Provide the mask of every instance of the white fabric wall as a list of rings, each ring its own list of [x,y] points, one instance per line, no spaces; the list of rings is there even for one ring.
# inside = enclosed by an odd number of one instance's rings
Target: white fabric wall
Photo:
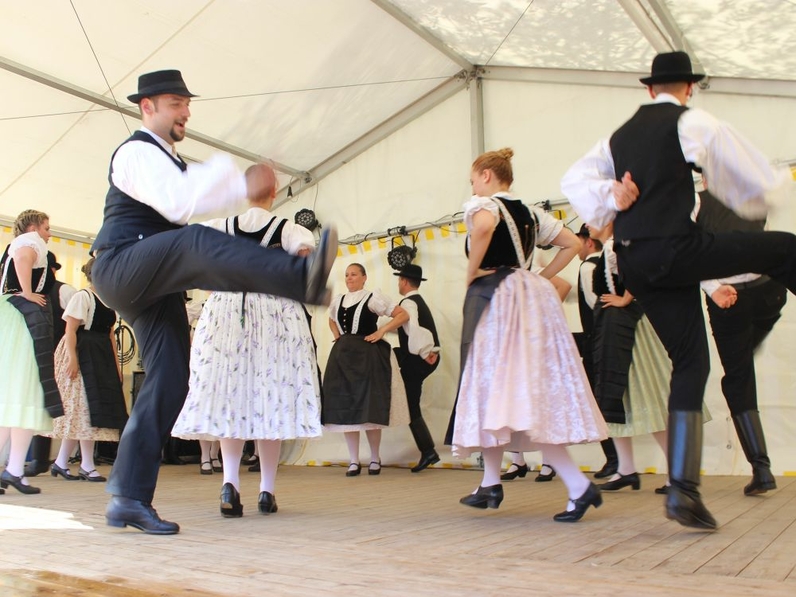
[[[463,91],[321,181],[317,194],[313,188],[277,211],[288,217],[303,207],[314,208],[321,222],[337,223],[342,238],[403,225],[413,225],[459,211],[470,194],[468,179],[470,163],[469,98]],[[560,198],[559,181],[567,166],[629,117],[648,98],[643,87],[632,89],[484,81],[485,142],[487,150],[510,146],[515,150],[515,195],[530,203]],[[434,438],[441,443],[456,390],[464,274],[463,238],[455,234],[443,238],[438,229],[428,239],[421,233],[417,260],[430,280],[420,289],[433,308],[442,339],[444,357],[439,369],[425,383],[423,404]],[[790,305],[756,359],[761,410],[775,474],[796,470],[796,458],[789,448],[796,433],[796,407],[792,398],[796,381],[788,360],[796,318]],[[691,103],[727,120],[757,144],[772,160],[796,158],[792,117],[796,102],[789,99],[716,95],[700,91]],[[748,474],[720,388],[721,366],[711,341],[713,368],[705,397],[714,419],[705,426],[703,469],[708,474]],[[377,287],[397,297],[394,277],[385,259],[389,246],[375,242],[365,248],[344,248],[332,275],[336,292],[343,292],[342,273],[349,262],[360,261],[369,271],[368,287]],[[322,439],[303,443],[285,451],[289,461],[303,463],[344,462],[348,456],[341,434],[329,434]],[[385,463],[409,463],[417,457],[408,428],[385,430],[381,457]],[[639,471],[666,471],[665,458],[651,438],[636,439],[636,466]],[[331,346],[326,312],[318,312],[313,324],[322,369]],[[593,469],[603,464],[599,446],[576,446],[571,450],[579,465]],[[770,229],[796,230],[796,209],[785,205],[770,216]],[[572,330],[580,329],[574,292],[564,305]],[[463,463],[451,459],[449,449],[440,449],[445,464],[471,466],[475,460]],[[577,264],[570,265],[561,276],[576,285]],[[567,219],[575,230],[581,223],[567,206]],[[539,465],[540,454],[527,454],[529,463]],[[368,453],[363,434],[361,461],[367,462]],[[551,256],[541,251],[537,259],[543,262]]]

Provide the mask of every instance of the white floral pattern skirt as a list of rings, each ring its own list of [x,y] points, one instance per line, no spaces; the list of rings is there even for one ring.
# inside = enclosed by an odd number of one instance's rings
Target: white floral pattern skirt
[[[189,394],[172,432],[173,436],[188,439],[203,439],[282,440],[321,436],[320,413],[320,384],[315,350],[306,313],[301,303],[269,295],[216,292],[206,302],[196,329],[191,350]]]
[[[528,271],[516,270],[500,283],[479,320],[462,374],[456,411],[452,445],[455,457],[464,458],[482,448],[503,446],[505,450],[528,451],[538,449],[537,444],[573,444],[599,441],[607,437],[606,425],[592,393],[575,343],[566,321],[558,295],[549,281]]]

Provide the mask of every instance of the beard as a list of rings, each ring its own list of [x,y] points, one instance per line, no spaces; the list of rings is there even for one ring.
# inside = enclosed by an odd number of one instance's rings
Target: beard
[[[173,141],[178,142],[183,140],[185,136],[184,128],[183,130],[177,129],[176,125],[170,129],[169,134],[170,137]]]

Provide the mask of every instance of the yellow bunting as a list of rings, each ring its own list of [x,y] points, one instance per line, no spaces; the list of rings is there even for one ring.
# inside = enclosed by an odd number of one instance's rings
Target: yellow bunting
[[[372,251],[373,248],[372,245],[371,241],[364,241],[362,244],[364,251]]]

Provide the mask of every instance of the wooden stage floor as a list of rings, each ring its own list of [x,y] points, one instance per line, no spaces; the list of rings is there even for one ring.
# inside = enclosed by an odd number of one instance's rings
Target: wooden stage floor
[[[256,510],[259,475],[241,471],[244,518],[224,520],[217,511],[221,475],[199,476],[198,465],[163,466],[155,505],[162,517],[181,523],[180,535],[160,537],[106,527],[103,513],[107,498],[102,485],[39,476],[34,482],[44,490],[39,496],[23,496],[10,487],[0,498],[0,590],[4,596],[195,596],[241,595],[338,596],[589,595],[610,597],[676,595],[727,597],[733,595],[792,597],[796,592],[796,477],[777,478],[779,489],[759,497],[742,496],[747,477],[706,477],[702,487],[707,505],[721,525],[716,533],[691,531],[663,518],[662,497],[653,493],[664,477],[644,474],[641,490],[604,494],[603,508],[590,510],[579,524],[554,523],[551,516],[565,507],[566,495],[561,480],[535,484],[533,475],[504,484],[506,498],[499,510],[478,511],[458,505],[458,499],[479,484],[480,472],[436,469],[413,475],[407,469],[385,468],[380,476],[344,477],[344,467],[281,467],[277,483],[278,514],[262,516]]]

